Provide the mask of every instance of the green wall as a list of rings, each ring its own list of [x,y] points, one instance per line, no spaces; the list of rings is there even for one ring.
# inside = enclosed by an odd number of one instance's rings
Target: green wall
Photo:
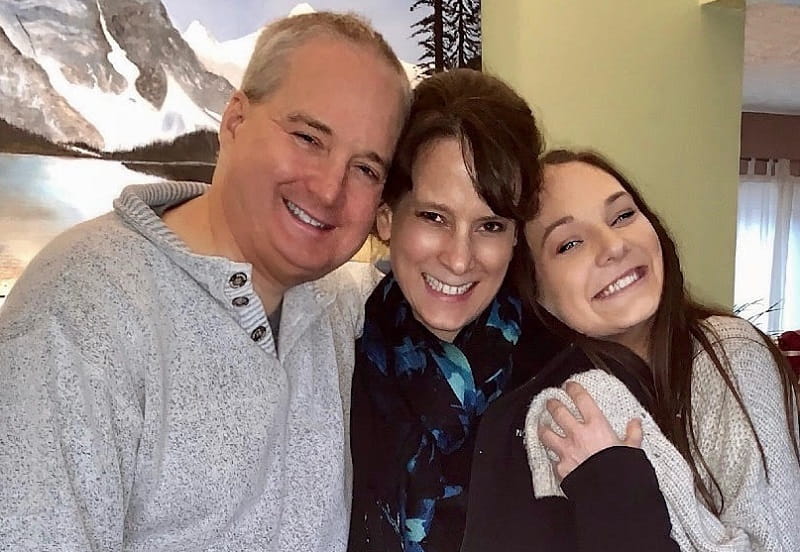
[[[630,176],[676,237],[690,290],[698,297],[728,307],[732,305],[744,24],[744,11],[716,3],[701,7],[697,0],[483,0],[484,69],[503,78],[518,89],[534,107],[543,126],[548,146],[594,147],[609,156]]]

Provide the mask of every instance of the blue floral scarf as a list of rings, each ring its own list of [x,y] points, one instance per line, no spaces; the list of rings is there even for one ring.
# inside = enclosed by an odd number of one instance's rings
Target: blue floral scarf
[[[417,321],[394,278],[390,273],[378,286],[367,302],[364,332],[356,347],[356,380],[366,392],[353,395],[353,413],[370,412],[373,418],[369,436],[358,434],[362,425],[353,420],[353,442],[367,442],[373,461],[358,458],[354,446],[354,467],[370,472],[375,513],[386,550],[401,550],[413,552],[455,551],[459,549],[466,518],[467,488],[478,421],[489,404],[508,389],[511,378],[513,349],[520,336],[521,303],[504,287],[480,316],[460,331],[452,343],[442,342]],[[359,488],[360,474],[356,473],[354,493],[366,492]],[[371,402],[367,410],[357,403],[361,400]]]

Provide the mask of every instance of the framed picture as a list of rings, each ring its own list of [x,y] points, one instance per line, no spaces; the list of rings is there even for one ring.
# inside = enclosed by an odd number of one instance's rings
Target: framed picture
[[[210,182],[218,148],[216,132],[227,101],[240,81],[261,27],[276,18],[319,10],[352,11],[364,16],[384,35],[402,60],[413,83],[434,71],[461,66],[481,68],[480,0],[321,0],[313,5],[291,1],[236,0],[73,0],[68,3],[47,0],[39,2],[0,2],[0,98],[3,108],[0,112],[0,304],[31,259],[49,241],[70,226],[111,210],[113,200],[127,184],[156,181],[163,178]]]

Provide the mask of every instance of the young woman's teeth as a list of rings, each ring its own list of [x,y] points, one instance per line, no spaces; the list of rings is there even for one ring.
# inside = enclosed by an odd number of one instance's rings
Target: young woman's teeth
[[[446,284],[427,274],[424,274],[424,278],[427,284],[435,291],[447,295],[455,296],[458,295],[462,295],[468,291],[475,283],[469,283],[458,286],[453,286]]]
[[[610,285],[602,291],[598,296],[602,298],[607,297],[627,287],[636,281],[640,278],[638,271],[635,271],[630,274],[618,280]]]
[[[331,228],[331,226],[316,220],[303,210],[290,201],[286,200],[285,202],[287,207],[292,214],[301,221],[316,228],[325,229]]]

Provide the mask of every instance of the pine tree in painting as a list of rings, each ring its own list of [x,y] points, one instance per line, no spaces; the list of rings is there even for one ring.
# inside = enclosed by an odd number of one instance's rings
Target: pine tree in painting
[[[429,75],[434,72],[457,67],[481,68],[481,9],[480,0],[416,0],[411,7],[412,11],[420,9],[429,10],[428,14],[413,25],[412,37],[419,37],[418,43],[423,49],[423,54],[419,60],[425,74]]]

